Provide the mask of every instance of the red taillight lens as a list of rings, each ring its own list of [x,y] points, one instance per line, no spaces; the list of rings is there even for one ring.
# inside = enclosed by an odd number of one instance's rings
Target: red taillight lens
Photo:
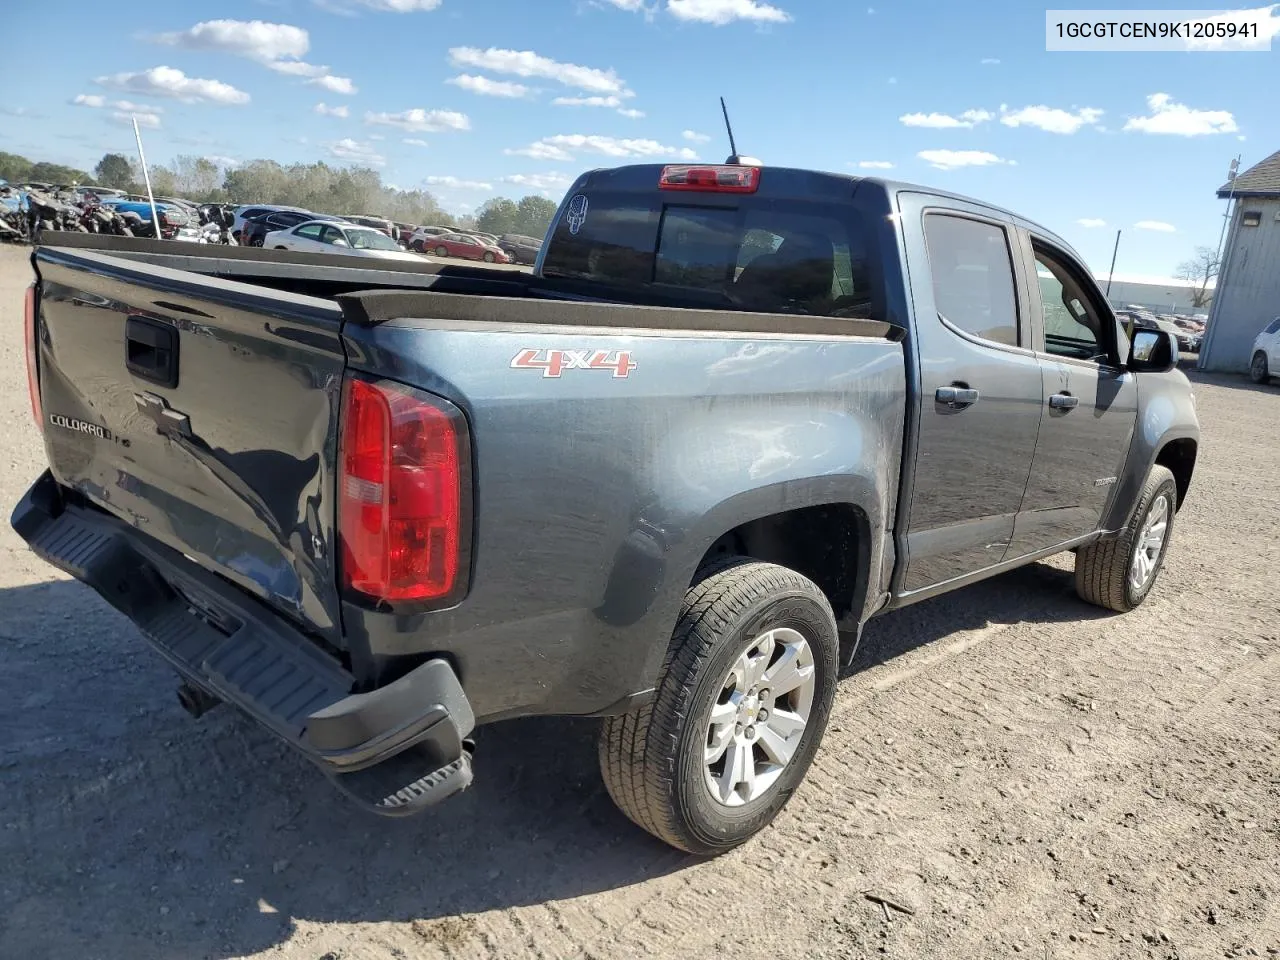
[[[38,428],[43,429],[43,420],[38,375],[38,356],[36,304],[36,288],[34,283],[27,288],[24,300],[24,336],[25,340],[27,376],[32,413]]]
[[[460,584],[460,558],[463,552],[463,476],[466,469],[464,423],[456,411],[401,388],[354,379],[345,383],[340,472],[339,525],[342,550],[342,578],[346,588],[389,603],[450,599]]]
[[[758,189],[761,171],[759,167],[730,165],[705,166],[693,165],[670,165],[663,168],[659,185],[660,189],[731,193],[754,193]]]

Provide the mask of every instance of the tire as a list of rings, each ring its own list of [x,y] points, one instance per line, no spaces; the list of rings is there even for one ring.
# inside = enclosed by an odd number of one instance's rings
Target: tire
[[[445,258],[449,256],[448,248],[441,246],[436,248],[434,252],[437,257]]]
[[[278,245],[273,248],[276,250],[287,250],[288,248],[282,245]]]
[[[1249,373],[1251,381],[1256,384],[1265,384],[1269,382],[1270,376],[1267,360],[1265,353],[1257,350],[1252,359]]]
[[[1146,599],[1159,576],[1173,532],[1177,509],[1177,490],[1173,474],[1163,466],[1155,465],[1150,470],[1128,524],[1118,535],[1081,547],[1076,554],[1075,581],[1078,595],[1087,602],[1119,612],[1130,612]],[[1162,509],[1164,517],[1163,535],[1153,558],[1149,547],[1144,545],[1143,532],[1149,530],[1148,519]],[[1139,584],[1131,574],[1135,565],[1135,558],[1140,550],[1146,551],[1149,570]]]
[[[421,254],[424,253],[424,246],[422,240],[416,240],[411,242],[410,247],[413,251]]]
[[[838,634],[830,603],[815,584],[795,571],[777,565],[737,558],[714,569],[687,591],[653,699],[634,711],[604,720],[599,740],[599,759],[604,782],[615,803],[631,821],[674,847],[697,855],[716,855],[740,845],[771,822],[803,779],[821,740],[833,702],[837,675]],[[813,663],[798,687],[777,698],[790,713],[778,710],[769,695],[760,704],[776,714],[769,719],[751,709],[753,700],[733,701],[731,684],[767,684],[773,667],[796,650],[796,644],[783,648],[768,636],[776,630],[792,631],[779,637],[782,643],[797,634],[805,641]],[[752,797],[733,788],[727,801],[712,794],[724,790],[730,761],[750,757],[753,771],[760,776],[760,793]],[[718,705],[744,724],[724,723],[721,757],[708,767],[705,754],[717,730],[711,727],[712,708]],[[774,724],[801,716],[806,695],[809,703],[807,722],[784,741],[777,740]],[[767,740],[790,746],[789,760],[779,767],[768,762]],[[749,678],[736,672],[742,663],[767,665]],[[748,661],[757,644],[773,652]]]
[[[483,260],[487,263],[495,263],[496,259],[495,255],[490,252],[486,252],[483,256]]]

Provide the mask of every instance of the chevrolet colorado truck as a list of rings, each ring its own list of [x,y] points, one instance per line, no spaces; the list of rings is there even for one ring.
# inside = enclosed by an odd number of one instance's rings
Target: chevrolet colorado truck
[[[601,773],[616,804],[638,825],[682,850],[711,855],[742,842],[773,819],[805,776],[825,729],[841,664],[849,664],[867,619],[1063,551],[1075,551],[1076,588],[1083,600],[1122,612],[1140,605],[1157,579],[1194,470],[1199,433],[1192,394],[1167,331],[1124,331],[1079,257],[1048,229],[988,204],[907,184],[736,163],[632,166],[584,173],[566,194],[531,274],[427,263],[356,263],[330,255],[167,244],[157,240],[51,236],[36,252],[25,320],[31,399],[50,465],[15,508],[12,524],[34,550],[121,610],[180,675],[179,699],[195,716],[222,701],[239,707],[309,758],[352,800],[381,815],[414,814],[470,783],[477,725],[532,715],[601,716]]]

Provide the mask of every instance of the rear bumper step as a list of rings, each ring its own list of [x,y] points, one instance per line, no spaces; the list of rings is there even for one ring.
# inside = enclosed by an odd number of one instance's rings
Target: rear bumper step
[[[126,615],[190,685],[213,699],[233,703],[318,764],[342,791],[368,809],[383,815],[403,816],[423,809],[466,787],[471,781],[470,743],[465,739],[475,726],[474,714],[454,671],[445,660],[433,659],[388,685],[366,693],[352,693],[355,678],[333,657],[277,615],[176,552],[147,539],[125,523],[91,506],[66,503],[55,479],[46,472],[13,510],[12,526],[39,556],[94,589],[111,605]]]

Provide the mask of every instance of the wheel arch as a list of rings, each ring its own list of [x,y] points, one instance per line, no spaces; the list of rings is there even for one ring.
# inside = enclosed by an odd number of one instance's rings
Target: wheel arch
[[[1167,441],[1157,452],[1154,463],[1170,470],[1174,477],[1177,490],[1177,508],[1181,509],[1189,488],[1194,470],[1198,449],[1197,439],[1189,437],[1182,437]]]

